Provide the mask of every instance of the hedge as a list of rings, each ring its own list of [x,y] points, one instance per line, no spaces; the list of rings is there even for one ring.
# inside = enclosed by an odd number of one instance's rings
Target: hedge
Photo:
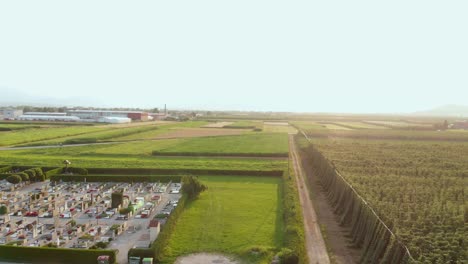
[[[167,245],[176,226],[177,221],[184,210],[188,199],[187,195],[183,194],[178,203],[178,205],[173,211],[168,218],[165,224],[161,227],[161,231],[158,236],[156,240],[152,243],[151,247],[147,249],[130,249],[128,255],[128,256],[147,257],[153,257],[155,262],[158,263],[162,261],[164,257],[164,249]]]
[[[62,173],[64,168],[60,167],[61,168],[57,168],[49,170],[44,173],[46,179],[50,179],[51,177],[51,176]]]
[[[169,169],[147,168],[87,168],[89,174],[101,174],[124,175],[185,175],[189,174],[194,175],[215,175],[220,176],[224,175],[237,176],[261,176],[280,177],[283,175],[283,171],[279,170],[264,171],[244,170],[222,170],[200,169]]]
[[[98,141],[98,139],[96,138],[77,138],[75,139],[69,139],[64,141],[63,144],[80,144],[97,143]]]
[[[0,245],[0,260],[3,261],[26,262],[31,263],[66,263],[71,264],[75,263],[79,264],[86,263],[97,263],[98,256],[105,255],[110,256],[110,263],[115,263],[116,259],[116,251],[112,250],[91,250],[59,248],[41,247],[34,247],[12,246]]]
[[[76,167],[69,167],[65,170],[68,172],[70,172],[74,174],[85,175],[89,174],[88,173],[88,170],[86,168]]]
[[[6,173],[10,172],[13,168],[13,166],[6,166],[4,167],[0,167],[0,173]]]
[[[289,171],[286,170],[283,175],[283,179],[281,189],[281,196],[283,197],[282,201],[284,226],[284,239],[282,252],[280,254],[280,258],[284,264],[289,262],[285,259],[294,259],[296,255],[300,263],[307,263],[307,255],[305,247],[304,228],[302,208],[300,203],[296,180],[298,176],[294,174],[294,167],[289,165]],[[293,162],[290,159],[289,162]],[[284,253],[288,251],[288,254]],[[294,261],[290,262],[294,264]]]
[[[182,176],[152,175],[98,175],[93,174],[89,175],[54,175],[50,178],[52,182],[53,181],[57,181],[70,182],[72,181],[77,182],[84,182],[86,178],[86,182],[104,182],[108,181],[115,182],[168,182],[173,181],[180,182]]]
[[[167,152],[153,151],[152,154],[154,156],[216,156],[223,157],[221,156],[236,157],[288,157],[288,152],[280,153],[227,153],[205,152]]]

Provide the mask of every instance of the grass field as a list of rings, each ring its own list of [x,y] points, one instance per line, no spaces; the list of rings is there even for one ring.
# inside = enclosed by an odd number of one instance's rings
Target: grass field
[[[11,131],[0,132],[0,146],[5,146],[16,145],[34,142],[51,139],[60,138],[64,138],[70,136],[91,133],[93,132],[109,130],[111,128],[107,128],[104,126],[68,126],[64,127],[58,127],[36,128],[26,129]]]
[[[248,263],[267,263],[274,253],[275,249],[281,247],[283,239],[282,234],[283,227],[281,198],[279,193],[281,178],[219,176],[207,176],[199,178],[208,186],[208,190],[201,194],[200,198],[189,204],[179,220],[175,230],[165,251],[167,255],[164,263],[173,263],[176,257],[196,252],[220,252],[239,257]],[[261,253],[257,256],[249,251],[259,248]]]
[[[168,146],[167,148],[160,150],[163,153],[179,152],[190,153],[271,153],[288,153],[288,138],[286,134],[281,134],[277,133],[273,134],[258,133],[256,134],[250,134],[235,136],[205,137],[207,138],[195,138],[181,142],[179,144]]]

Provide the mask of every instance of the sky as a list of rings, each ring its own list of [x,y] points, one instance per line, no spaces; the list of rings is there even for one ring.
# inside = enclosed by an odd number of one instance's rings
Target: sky
[[[166,104],[171,108],[226,110],[374,113],[402,113],[428,109],[447,104],[467,104],[468,92],[468,0],[436,1],[430,0],[356,1],[242,1],[34,1],[14,1],[0,0],[0,99],[10,97],[32,99],[54,98],[66,102],[74,99],[81,104],[132,107],[160,107]]]

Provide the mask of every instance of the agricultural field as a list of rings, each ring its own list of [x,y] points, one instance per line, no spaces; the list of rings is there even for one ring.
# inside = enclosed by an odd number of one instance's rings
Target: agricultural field
[[[288,150],[288,138],[286,134],[272,133],[274,134],[258,133],[256,134],[250,134],[235,136],[209,137],[201,138],[195,138],[181,142],[180,144],[174,145],[164,149],[160,150],[161,154],[168,153],[180,153],[193,154],[197,153],[201,154],[206,153],[218,153],[219,155],[232,153],[261,154],[287,154]]]
[[[341,138],[330,137],[326,138],[315,137],[310,132],[313,146],[325,156],[357,191],[393,230],[409,249],[414,259],[423,263],[463,263],[468,257],[466,249],[466,226],[468,205],[466,201],[466,194],[468,190],[467,178],[468,174],[468,141],[454,142],[440,140],[436,141],[388,140],[380,140]],[[303,141],[304,147],[308,144]]]
[[[90,155],[76,153],[64,155],[59,153],[46,155],[44,153],[46,149],[38,150],[22,150],[0,151],[0,159],[3,164],[39,166],[62,166],[64,159],[70,160],[74,166],[83,167],[98,167],[102,168],[106,167],[115,168],[153,168],[155,167],[165,169],[205,169],[228,170],[283,170],[287,164],[286,160],[263,159],[252,158],[248,159],[244,158],[224,158],[212,157],[206,158],[196,157],[157,157],[146,155],[130,155],[114,153],[110,154],[88,154]]]
[[[188,204],[177,223],[175,230],[165,250],[165,258],[163,263],[173,263],[176,257],[198,252],[219,252],[239,257],[248,263],[267,263],[281,246],[283,242],[283,224],[281,199],[279,190],[282,178],[221,176],[204,176],[199,179],[209,187],[198,199]],[[259,252],[254,255],[254,250]]]
[[[359,122],[354,122],[350,121],[352,122],[336,122],[336,124],[343,126],[348,127],[352,129],[388,129],[387,127],[378,125],[374,125],[369,123]]]
[[[443,131],[429,130],[409,130],[387,129],[365,129],[343,130],[337,130],[325,129],[319,126],[314,122],[308,121],[299,122],[295,121],[291,123],[312,137],[331,138],[343,138],[366,139],[376,139],[411,140],[423,140],[446,141],[468,141],[468,133],[463,131],[447,130]]]
[[[239,121],[236,121],[233,123],[229,125],[224,126],[224,128],[255,128],[262,129],[263,127],[263,122],[261,121],[256,121],[243,120]]]
[[[110,130],[112,128],[107,128],[104,126],[65,126],[61,127],[46,127],[25,129],[10,131],[6,131],[0,132],[0,146],[6,146],[17,145],[41,141],[51,139],[66,138],[64,137],[72,136],[81,135],[94,132]]]

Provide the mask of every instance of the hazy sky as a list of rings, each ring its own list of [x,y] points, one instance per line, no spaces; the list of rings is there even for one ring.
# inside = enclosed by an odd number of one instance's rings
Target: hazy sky
[[[219,1],[20,1],[0,0],[0,89],[13,93],[61,98],[70,97],[86,97],[106,105],[138,106],[142,107],[161,106],[166,102],[170,107],[187,108],[325,112],[408,112],[426,109],[445,104],[467,104],[468,93],[468,0],[436,1],[428,0],[356,1]]]

